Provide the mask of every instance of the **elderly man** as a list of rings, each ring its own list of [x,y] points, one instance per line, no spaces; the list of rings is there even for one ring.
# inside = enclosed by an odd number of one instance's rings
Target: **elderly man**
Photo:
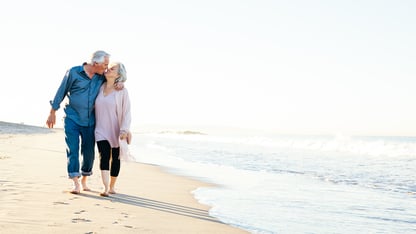
[[[82,184],[82,188],[85,192],[90,190],[86,184],[87,176],[92,175],[92,171],[95,155],[95,140],[94,136],[95,122],[95,117],[94,104],[100,88],[105,79],[104,73],[108,67],[110,54],[104,51],[97,51],[92,54],[90,62],[70,68],[66,73],[59,87],[53,100],[50,101],[51,106],[51,110],[46,123],[49,128],[53,128],[56,122],[56,116],[55,112],[59,109],[61,103],[66,96],[70,102],[64,106],[65,118],[64,123],[65,139],[67,147],[67,170],[69,178],[74,181],[74,187],[71,193],[76,194],[80,193]],[[80,151],[83,157],[80,173],[80,167],[79,153]],[[82,175],[81,184],[80,186],[79,179]],[[117,89],[123,89],[122,85]]]

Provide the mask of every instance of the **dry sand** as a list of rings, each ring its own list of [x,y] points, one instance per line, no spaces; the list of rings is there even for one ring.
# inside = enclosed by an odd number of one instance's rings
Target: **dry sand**
[[[98,196],[102,188],[97,159],[94,168],[94,174],[90,177],[88,184],[92,191],[74,195],[69,193],[72,187],[72,182],[67,178],[64,136],[62,129],[51,130],[43,128],[34,128],[22,125],[16,125],[0,122],[0,233],[182,233],[247,233],[242,230],[222,223],[208,214],[209,207],[198,203],[190,192],[198,187],[211,185],[192,179],[167,173],[157,166],[138,163],[123,163],[117,185],[117,194],[107,198]]]

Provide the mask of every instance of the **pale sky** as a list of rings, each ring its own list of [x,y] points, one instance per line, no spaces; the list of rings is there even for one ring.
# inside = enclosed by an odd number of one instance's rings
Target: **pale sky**
[[[44,126],[50,108],[48,101],[52,99],[67,69],[88,60],[92,52],[99,49],[111,53],[111,59],[123,62],[126,66],[128,74],[126,85],[133,103],[133,125],[138,126],[147,124],[204,126],[224,126],[273,130],[279,133],[316,134],[405,135],[416,136],[416,70],[416,1],[353,0],[349,1],[322,0],[266,1],[233,1],[229,0],[213,1],[136,1],[126,0],[110,1],[18,0],[9,2],[0,8],[2,83],[0,87],[0,120]],[[63,114],[63,107],[58,113]]]

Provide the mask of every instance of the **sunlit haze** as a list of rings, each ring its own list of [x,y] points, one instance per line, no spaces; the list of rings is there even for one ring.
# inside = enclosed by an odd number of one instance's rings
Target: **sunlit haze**
[[[416,91],[416,65],[416,1],[310,1],[306,0],[284,1],[182,1],[79,1],[48,0],[32,1],[9,1],[0,8],[1,37],[0,42],[2,73],[0,120],[44,126],[50,109],[49,101],[53,98],[66,70],[87,60],[95,50],[104,50],[112,54],[111,59],[123,62],[126,66],[128,79],[126,85],[132,99],[133,125],[137,127],[150,125],[204,127],[228,127],[269,130],[277,133],[304,134],[387,135],[416,135]],[[61,107],[57,116],[64,115]]]

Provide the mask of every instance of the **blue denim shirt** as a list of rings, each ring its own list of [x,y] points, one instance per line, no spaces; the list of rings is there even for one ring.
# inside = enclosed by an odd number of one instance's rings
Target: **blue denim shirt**
[[[75,66],[68,70],[61,83],[53,100],[49,101],[54,110],[58,110],[63,99],[67,96],[69,101],[69,103],[65,105],[64,111],[65,111],[66,118],[69,118],[79,125],[82,126],[95,126],[95,112],[94,110],[95,100],[99,92],[100,87],[106,78],[102,75],[95,74],[92,79],[89,78],[82,66]]]

